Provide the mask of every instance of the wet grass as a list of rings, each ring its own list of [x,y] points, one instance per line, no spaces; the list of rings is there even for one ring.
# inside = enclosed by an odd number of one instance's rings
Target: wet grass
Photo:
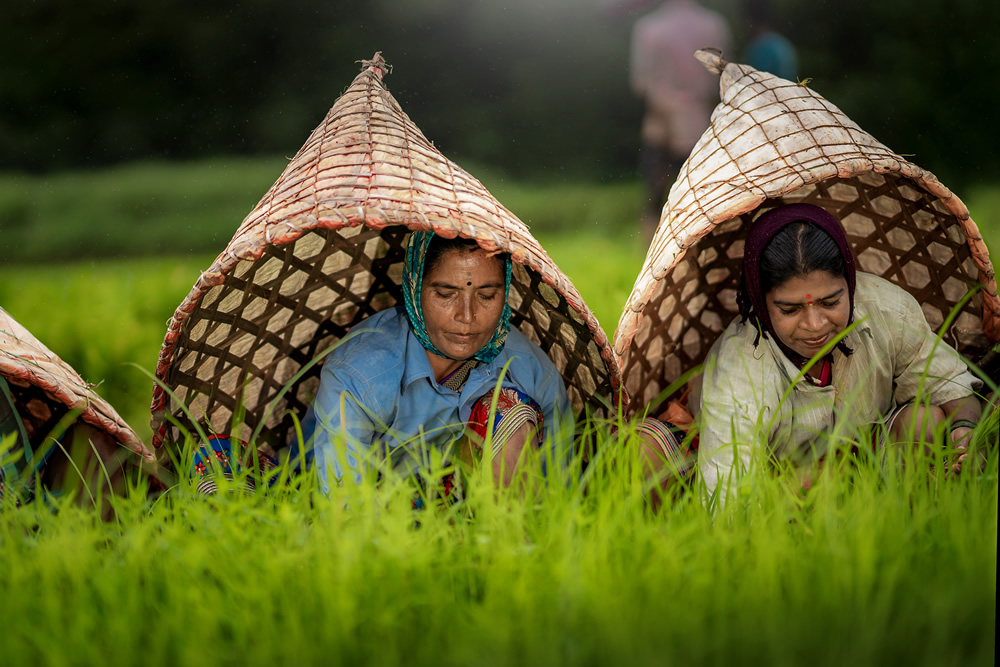
[[[943,453],[902,470],[884,472],[868,459],[825,468],[808,494],[790,484],[791,474],[744,477],[740,496],[713,518],[690,489],[652,514],[633,457],[635,439],[611,440],[605,424],[597,424],[598,438],[606,447],[582,475],[577,467],[552,474],[527,497],[494,492],[482,468],[471,471],[463,503],[417,511],[410,507],[417,487],[396,476],[333,489],[330,497],[317,496],[310,482],[249,496],[226,489],[210,498],[196,496],[190,482],[182,479],[156,501],[146,499],[142,483],[130,497],[117,500],[118,521],[105,522],[68,500],[0,510],[0,623],[5,629],[5,664],[376,664],[497,665],[548,664],[993,665],[995,652],[997,465],[951,479],[940,474]]]

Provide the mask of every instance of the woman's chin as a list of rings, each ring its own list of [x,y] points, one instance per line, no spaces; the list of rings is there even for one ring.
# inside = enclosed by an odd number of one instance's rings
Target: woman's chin
[[[485,345],[485,341],[470,338],[464,341],[451,339],[444,337],[440,342],[432,340],[439,351],[443,353],[449,359],[464,361],[470,359]]]
[[[437,349],[444,355],[444,358],[457,361],[466,361],[474,356],[478,350],[471,349],[471,346],[461,346],[445,345],[447,346],[436,345]]]

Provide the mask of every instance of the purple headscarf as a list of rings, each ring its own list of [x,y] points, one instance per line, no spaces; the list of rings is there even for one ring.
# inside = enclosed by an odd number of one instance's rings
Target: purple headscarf
[[[760,278],[760,261],[762,253],[776,234],[790,224],[801,221],[812,224],[827,233],[838,246],[845,265],[845,278],[848,284],[850,312],[848,324],[853,321],[856,278],[855,262],[842,225],[832,214],[817,206],[809,204],[789,204],[771,210],[761,216],[752,224],[745,243],[743,269],[743,285],[738,297],[738,305],[743,321],[756,319],[763,331],[773,339],[788,358],[800,365],[807,360],[786,346],[775,333],[767,309]],[[845,355],[850,355],[851,351],[841,339],[837,346]],[[754,344],[759,342],[759,335]]]

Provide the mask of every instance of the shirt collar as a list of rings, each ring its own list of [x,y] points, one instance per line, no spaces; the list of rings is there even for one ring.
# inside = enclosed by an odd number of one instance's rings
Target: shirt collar
[[[422,378],[428,378],[432,383],[435,381],[434,374],[424,348],[410,327],[406,326],[407,332],[403,353],[404,359],[404,369],[401,386],[405,387]]]

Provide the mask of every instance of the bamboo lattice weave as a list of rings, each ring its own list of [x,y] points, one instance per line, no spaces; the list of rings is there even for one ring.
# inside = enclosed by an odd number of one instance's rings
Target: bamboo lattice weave
[[[108,434],[111,439],[147,460],[152,460],[152,455],[136,434],[109,404],[95,392],[92,386],[85,382],[75,370],[50,350],[0,307],[0,373],[8,382],[13,398],[30,440],[48,437],[64,415],[71,411],[79,411],[79,419]]]
[[[727,63],[711,53],[699,52],[698,57],[721,76],[721,98],[709,127],[691,153],[670,192],[659,225],[614,336],[614,349],[635,408],[639,409],[684,372],[702,362],[710,346],[737,313],[735,298],[747,225],[763,211],[782,203],[809,202],[831,211],[844,225],[861,270],[876,273],[910,291],[920,302],[931,327],[937,329],[970,289],[979,288],[945,333],[945,339],[972,360],[979,359],[1000,336],[1000,308],[994,271],[984,242],[964,203],[928,172],[892,152],[853,123],[844,113],[811,89],[743,65]]]
[[[231,242],[195,285],[169,322],[156,373],[177,398],[158,386],[153,395],[154,446],[181,438],[171,420],[194,427],[182,406],[188,406],[196,421],[211,430],[247,437],[259,426],[264,440],[279,449],[288,439],[294,415],[301,419],[318,386],[319,363],[292,381],[307,365],[369,315],[401,302],[401,281],[406,237],[411,230],[432,230],[444,236],[473,238],[487,251],[510,252],[515,265],[510,298],[514,324],[549,355],[563,375],[575,409],[603,410],[621,384],[608,340],[576,289],[531,235],[526,225],[499,203],[475,178],[444,157],[420,132],[384,86],[385,63],[377,54],[335,104],[274,184],[240,226]]]

